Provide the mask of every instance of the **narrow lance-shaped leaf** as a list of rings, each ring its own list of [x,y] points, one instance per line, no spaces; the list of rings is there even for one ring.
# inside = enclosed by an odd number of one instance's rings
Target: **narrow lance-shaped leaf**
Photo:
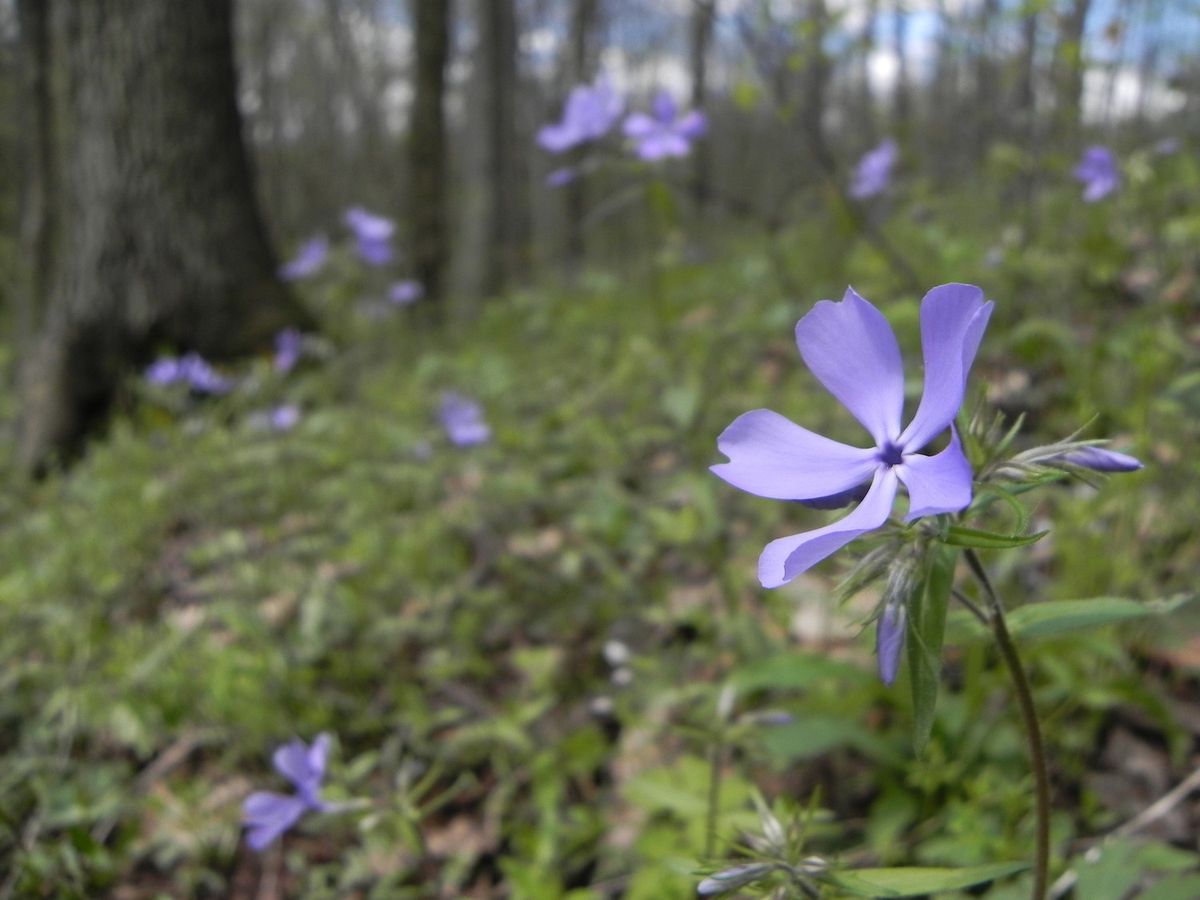
[[[914,726],[913,739],[914,751],[920,755],[928,741],[932,728],[939,682],[941,653],[945,630],[947,606],[952,585],[957,552],[945,546],[935,546],[929,551],[922,591],[918,591],[910,605],[910,633],[907,645],[907,654],[914,709]]]

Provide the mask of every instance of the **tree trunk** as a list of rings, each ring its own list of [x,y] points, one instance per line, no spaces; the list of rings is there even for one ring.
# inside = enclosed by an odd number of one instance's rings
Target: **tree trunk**
[[[22,4],[22,13],[43,7],[47,80],[40,97],[32,97],[45,130],[39,139],[50,143],[36,202],[44,206],[33,270],[46,272],[33,338],[20,372],[21,422],[17,457],[30,469],[41,469],[55,456],[70,455],[107,412],[121,376],[162,342],[218,357],[241,353],[268,342],[273,333],[287,322],[305,322],[301,309],[275,276],[276,262],[256,206],[236,103],[231,0],[170,4],[155,0],[126,0],[116,3],[37,0]],[[31,27],[22,40],[37,39],[37,13]]]
[[[695,0],[691,22],[690,47],[691,78],[692,86],[691,100],[694,108],[704,110],[708,100],[708,61],[716,17],[716,0]],[[711,145],[709,141],[700,141],[693,145],[692,197],[698,209],[703,211],[708,201],[711,184]]]
[[[518,151],[516,130],[517,112],[516,96],[518,75],[516,13],[514,0],[480,0],[482,100],[485,132],[484,167],[487,198],[484,214],[486,220],[482,288],[484,295],[497,295],[524,270],[529,230],[527,199],[528,193],[521,177],[521,157]]]
[[[447,148],[444,106],[445,73],[449,54],[449,0],[413,0],[413,11],[416,53],[415,88],[409,138],[409,181],[408,202],[410,206],[411,247],[415,277],[423,284],[427,298],[436,301],[442,297],[449,258],[449,240],[447,222]]]
[[[1085,63],[1083,37],[1091,0],[1072,0],[1060,24],[1058,44],[1056,49],[1055,62],[1058,73],[1058,89],[1056,99],[1056,112],[1061,135],[1066,141],[1069,148],[1078,143],[1082,118],[1082,101]]]
[[[599,0],[575,0],[570,25],[568,72],[571,85],[592,80],[594,60],[592,49],[592,38],[599,10]],[[585,179],[577,178],[565,187],[566,213],[566,248],[568,265],[574,269],[582,264],[585,251],[583,224],[586,212]]]
[[[910,126],[910,100],[907,39],[908,13],[901,0],[893,0],[893,48],[896,55],[897,65],[893,97],[893,130],[897,138],[903,141],[907,138]]]

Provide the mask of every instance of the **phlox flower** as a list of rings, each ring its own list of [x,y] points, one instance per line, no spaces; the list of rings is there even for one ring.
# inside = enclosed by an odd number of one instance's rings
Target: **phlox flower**
[[[1137,459],[1129,455],[1095,446],[1088,446],[1069,451],[1047,461],[1049,465],[1058,462],[1106,473],[1120,473],[1136,471],[1143,468],[1143,464]]]
[[[772,499],[801,501],[818,508],[833,508],[861,498],[859,505],[842,519],[823,527],[774,540],[762,551],[757,569],[763,587],[780,587],[863,534],[882,526],[890,515],[901,483],[906,487],[909,500],[906,520],[965,509],[972,499],[972,472],[952,424],[964,398],[966,380],[993,307],[978,286],[948,283],[931,289],[923,299],[920,314],[924,367],[924,393],[907,428],[901,426],[904,398],[903,368],[897,340],[882,313],[851,288],[840,302],[822,300],[797,323],[795,334],[800,356],[816,377],[868,431],[873,445],[862,449],[812,433],[772,410],[758,409],[739,416],[718,438],[718,448],[730,461],[712,467],[713,472],[732,485],[753,494]],[[952,435],[948,447],[931,456],[921,452],[948,429]]]
[[[857,165],[850,191],[851,195],[858,199],[866,199],[882,193],[889,187],[893,169],[899,157],[899,147],[895,140],[888,138],[862,156]]]
[[[537,143],[546,151],[555,154],[563,153],[578,146],[605,137],[624,111],[624,100],[615,90],[607,78],[600,75],[592,85],[578,85],[572,89],[564,105],[560,122],[544,125],[538,132]]]
[[[153,384],[164,386],[182,382],[187,384],[190,389],[199,393],[223,394],[232,389],[232,382],[218,374],[204,358],[193,352],[179,358],[169,357],[162,357],[146,369],[145,378]]]
[[[406,306],[416,302],[424,297],[424,288],[420,282],[412,279],[406,279],[393,283],[388,290],[388,299],[390,303],[400,306]]]
[[[287,328],[276,334],[275,341],[274,367],[278,372],[285,373],[292,370],[303,354],[303,335],[296,328]]]
[[[451,442],[460,447],[468,447],[486,443],[491,438],[491,430],[484,418],[482,409],[478,403],[458,393],[450,391],[443,393],[439,410],[439,419]]]
[[[1082,197],[1085,202],[1096,202],[1112,194],[1120,187],[1121,178],[1117,159],[1110,149],[1101,145],[1094,145],[1085,150],[1081,160],[1074,170],[1074,177],[1085,186]]]
[[[706,133],[708,121],[702,111],[692,110],[681,115],[675,102],[668,91],[660,91],[653,100],[651,114],[635,112],[626,119],[623,128],[624,134],[634,141],[634,148],[638,157],[645,161],[655,161],[673,157],[678,158],[687,156],[690,152],[692,142]]]
[[[319,234],[302,244],[294,258],[280,267],[279,275],[282,279],[290,281],[299,280],[309,277],[319,271],[323,266],[327,258],[329,249],[329,242],[327,237]]]
[[[295,794],[284,794],[268,791],[253,792],[243,803],[243,822],[248,828],[246,839],[252,850],[261,851],[294,825],[308,811],[322,812],[331,809],[320,797],[320,790],[324,779],[331,737],[324,732],[315,738],[311,746],[297,738],[279,747],[275,752],[272,759],[275,769],[292,784],[295,790]]]
[[[391,242],[396,226],[391,219],[373,214],[361,207],[356,206],[347,210],[344,215],[344,222],[354,235],[358,254],[363,261],[372,266],[382,266],[390,262],[393,257]]]

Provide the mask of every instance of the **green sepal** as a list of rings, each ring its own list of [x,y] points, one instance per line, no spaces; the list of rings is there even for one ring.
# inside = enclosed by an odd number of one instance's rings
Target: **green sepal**
[[[950,546],[981,549],[1005,549],[1031,545],[1043,537],[1049,532],[1043,531],[1028,535],[1017,534],[1008,535],[954,525],[949,527],[941,541]]]

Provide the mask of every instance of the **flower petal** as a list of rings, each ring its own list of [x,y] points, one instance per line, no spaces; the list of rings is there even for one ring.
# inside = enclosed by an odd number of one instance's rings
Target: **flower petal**
[[[698,139],[707,133],[707,117],[702,111],[692,110],[684,115],[679,121],[675,128],[677,133],[690,140]]]
[[[650,116],[644,113],[634,112],[627,117],[623,125],[623,133],[628,137],[635,139],[641,139],[660,131],[660,125]]]
[[[807,366],[821,382],[867,429],[879,446],[897,437],[903,405],[903,371],[899,348],[892,329],[878,309],[849,287],[841,302],[822,300],[797,323],[795,331],[799,351]]]
[[[309,785],[315,780],[319,780],[322,774],[314,771],[311,764],[310,750],[303,740],[296,738],[277,748],[272,758],[274,766],[278,772],[298,787]]]
[[[882,466],[877,471],[870,490],[860,505],[844,518],[825,527],[772,541],[760,555],[758,570],[760,581],[764,587],[771,588],[783,585],[861,535],[882,525],[889,516],[897,489],[898,482],[893,470]]]
[[[248,827],[247,842],[255,851],[261,851],[283,833],[294,825],[308,808],[304,800],[298,797],[269,792],[254,792],[243,802],[243,821]]]
[[[909,454],[904,456],[902,464],[896,467],[896,473],[907,489],[910,497],[909,508],[904,521],[912,521],[923,516],[960,511],[971,503],[973,477],[970,464],[962,450],[957,430],[952,428],[952,441],[946,448],[936,455]]]
[[[1131,472],[1143,468],[1143,464],[1137,459],[1129,455],[1095,446],[1090,446],[1067,452],[1046,462],[1051,464],[1058,462],[1078,466],[1100,472]]]
[[[920,312],[925,371],[923,396],[913,419],[900,437],[900,445],[911,451],[919,451],[952,423],[963,401],[966,381],[994,304],[985,300],[983,291],[975,285],[951,283],[932,288],[923,299]]]
[[[760,409],[742,414],[722,432],[717,441],[718,449],[730,458],[729,462],[712,466],[711,471],[735,487],[753,494],[771,499],[800,500],[830,497],[865,482],[878,464],[874,449],[861,449],[842,444],[809,431],[772,410]]]

